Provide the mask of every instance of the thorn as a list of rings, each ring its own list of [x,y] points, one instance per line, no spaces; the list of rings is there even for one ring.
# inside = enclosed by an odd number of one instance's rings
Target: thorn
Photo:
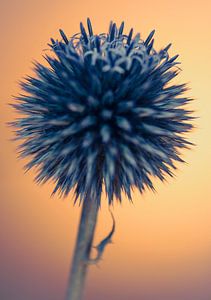
[[[87,25],[90,37],[93,36],[93,32],[92,25],[90,19],[91,18],[87,18]]]
[[[53,45],[54,44],[56,43],[54,39],[53,38],[50,39]]]
[[[82,22],[80,22],[80,27],[81,33],[83,37],[86,44],[88,43],[88,39],[87,34]]]
[[[117,27],[116,29],[116,23],[113,23],[110,34],[110,40],[108,41],[112,42],[113,41],[115,37]]]
[[[146,46],[148,45],[154,35],[155,31],[156,30],[152,30],[144,43]]]
[[[120,26],[119,31],[119,36],[122,35],[124,28],[124,21],[123,21]]]
[[[69,42],[67,38],[67,37],[62,29],[59,29],[60,34],[66,44],[70,43]]]
[[[170,48],[172,45],[172,43],[169,44],[162,50],[165,51],[167,52]]]
[[[113,25],[113,21],[111,21],[109,25],[109,30],[108,31],[110,35],[110,33]]]
[[[127,41],[127,45],[131,45],[130,44],[132,37],[133,33],[133,29],[132,27],[129,33]]]
[[[180,55],[177,55],[173,56],[170,60],[169,58],[168,63],[171,63],[175,61],[179,56]]]

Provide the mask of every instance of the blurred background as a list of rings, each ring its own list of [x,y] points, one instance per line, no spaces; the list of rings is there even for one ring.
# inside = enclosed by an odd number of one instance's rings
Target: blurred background
[[[64,300],[67,281],[80,213],[80,207],[73,207],[70,197],[63,200],[58,197],[50,198],[53,186],[49,184],[41,187],[33,183],[33,171],[25,175],[23,169],[25,162],[16,159],[15,143],[9,142],[13,135],[5,123],[14,119],[16,115],[6,103],[13,101],[11,96],[20,93],[18,82],[25,74],[32,74],[32,59],[44,62],[43,56],[50,37],[59,38],[58,28],[62,28],[69,37],[79,30],[79,21],[86,21],[87,15],[91,18],[96,32],[105,32],[111,19],[119,24],[124,19],[126,23],[126,30],[133,26],[145,38],[152,29],[156,29],[156,50],[172,42],[171,55],[180,54],[182,72],[178,77],[178,82],[188,82],[190,89],[186,95],[195,98],[192,107],[200,118],[196,120],[196,128],[189,136],[191,141],[198,145],[191,151],[183,151],[183,157],[188,163],[178,166],[176,179],[170,179],[164,184],[155,181],[156,193],[146,192],[143,196],[134,191],[133,197],[134,203],[115,204],[113,210],[117,223],[117,227],[113,245],[108,246],[99,268],[91,266],[86,286],[85,300],[143,300],[211,300],[211,220],[210,216],[211,210],[210,186],[211,182],[211,138],[210,134],[211,98],[211,51],[210,32],[211,24],[210,13],[211,5],[209,0],[193,1],[176,1],[108,0],[104,1],[94,0],[62,0],[58,1],[52,0],[0,0],[0,42],[1,62],[0,66],[1,128],[0,166],[1,204],[0,217],[1,221],[0,232],[0,300]],[[96,234],[96,243],[107,234],[111,226],[111,219],[104,198]]]

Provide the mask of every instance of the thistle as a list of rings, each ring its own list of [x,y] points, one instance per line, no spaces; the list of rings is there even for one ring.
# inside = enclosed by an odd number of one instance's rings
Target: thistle
[[[153,189],[152,177],[157,177],[163,181],[166,175],[173,176],[176,161],[183,162],[180,156],[180,148],[187,148],[192,144],[185,139],[184,134],[192,129],[191,118],[191,112],[184,107],[191,100],[183,95],[186,90],[186,84],[171,84],[170,82],[179,72],[177,59],[178,55],[171,57],[167,54],[171,44],[159,51],[154,50],[154,29],[145,40],[141,40],[140,34],[133,36],[133,28],[128,34],[124,34],[124,21],[118,29],[115,23],[110,23],[108,33],[94,34],[89,18],[87,24],[87,30],[80,24],[80,32],[69,39],[61,29],[61,41],[52,39],[49,45],[53,55],[46,55],[45,58],[48,63],[48,67],[35,62],[35,77],[27,77],[21,84],[24,93],[15,98],[17,102],[13,105],[23,116],[11,124],[17,128],[17,138],[24,140],[19,149],[21,158],[28,156],[32,159],[26,166],[26,170],[36,167],[37,171],[36,182],[43,183],[51,179],[56,184],[52,194],[57,192],[61,195],[67,196],[70,191],[74,190],[74,202],[83,203],[81,220],[72,267],[70,286],[68,290],[67,299],[76,300],[81,299],[82,289],[88,264],[91,260],[90,254],[98,210],[100,205],[103,185],[110,205],[115,199],[121,202],[123,193],[132,201],[131,191],[134,186],[142,193],[146,188]],[[111,239],[115,226],[106,240],[98,245],[98,256],[101,256],[105,246]]]

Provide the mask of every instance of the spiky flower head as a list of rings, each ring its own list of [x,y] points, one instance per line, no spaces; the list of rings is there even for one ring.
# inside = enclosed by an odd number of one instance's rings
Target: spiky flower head
[[[110,204],[115,198],[121,201],[121,195],[123,191],[131,200],[131,187],[137,187],[141,193],[147,187],[153,190],[153,185],[151,180],[153,176],[163,180],[166,174],[172,175],[172,171],[175,167],[174,162],[181,161],[179,149],[189,146],[183,134],[192,128],[190,112],[183,106],[190,101],[183,94],[186,89],[185,84],[175,85],[168,83],[179,73],[176,60],[178,56],[169,57],[168,50],[170,45],[157,52],[153,46],[153,40],[154,30],[150,33],[146,40],[142,40],[139,33],[133,38],[133,29],[127,34],[123,33],[124,23],[118,28],[115,23],[111,22],[108,33],[94,34],[89,18],[87,21],[88,31],[81,22],[80,27],[81,32],[69,38],[60,30],[62,40],[58,41],[51,39],[50,48],[55,55],[46,55],[45,58],[50,66],[45,66],[35,62],[36,77],[27,77],[21,85],[25,93],[15,98],[18,102],[12,106],[25,115],[12,124],[17,127],[17,136],[23,140],[20,150],[22,157],[30,156],[32,160],[26,165],[27,169],[37,167],[37,182],[45,182],[51,178],[55,183],[54,194],[57,190],[62,194],[67,195],[71,189],[75,189],[75,200],[85,201],[89,198],[94,198],[100,203],[103,184]]]

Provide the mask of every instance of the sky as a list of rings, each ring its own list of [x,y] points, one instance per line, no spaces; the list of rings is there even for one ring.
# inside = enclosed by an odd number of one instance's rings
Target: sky
[[[51,183],[44,186],[37,186],[33,181],[34,171],[24,174],[23,166],[27,162],[18,160],[15,150],[17,145],[11,142],[14,133],[5,124],[18,116],[7,104],[14,101],[12,97],[20,92],[18,81],[27,74],[32,75],[32,60],[44,62],[43,55],[45,54],[50,37],[59,38],[59,28],[63,28],[68,37],[79,31],[79,23],[90,17],[96,32],[105,32],[111,19],[119,24],[125,19],[126,31],[133,27],[136,32],[141,32],[141,36],[146,38],[152,29],[156,29],[155,48],[159,49],[171,42],[173,45],[170,51],[171,56],[179,53],[182,71],[177,80],[182,83],[187,81],[189,88],[186,95],[196,99],[191,105],[198,117],[195,122],[195,128],[189,135],[189,140],[197,145],[190,151],[183,151],[182,156],[187,163],[177,165],[178,170],[174,179],[168,179],[165,185],[155,180],[156,194],[149,191],[142,195],[135,191],[132,204],[125,199],[121,205],[116,202],[112,209],[116,219],[117,226],[113,244],[108,246],[99,268],[94,266],[90,267],[85,293],[85,300],[126,300],[130,299],[137,300],[211,300],[210,278],[211,274],[211,201],[210,193],[211,171],[211,139],[210,135],[211,95],[211,76],[210,1],[181,1],[151,1],[133,0],[127,1],[67,0],[35,0],[0,0],[0,42],[1,56],[0,87],[1,107],[0,129],[1,133],[0,162],[0,222],[0,300],[60,300],[64,298],[81,208],[73,205],[70,198],[49,197],[54,187]],[[95,243],[107,234],[111,226],[111,220],[104,195],[96,230]]]

